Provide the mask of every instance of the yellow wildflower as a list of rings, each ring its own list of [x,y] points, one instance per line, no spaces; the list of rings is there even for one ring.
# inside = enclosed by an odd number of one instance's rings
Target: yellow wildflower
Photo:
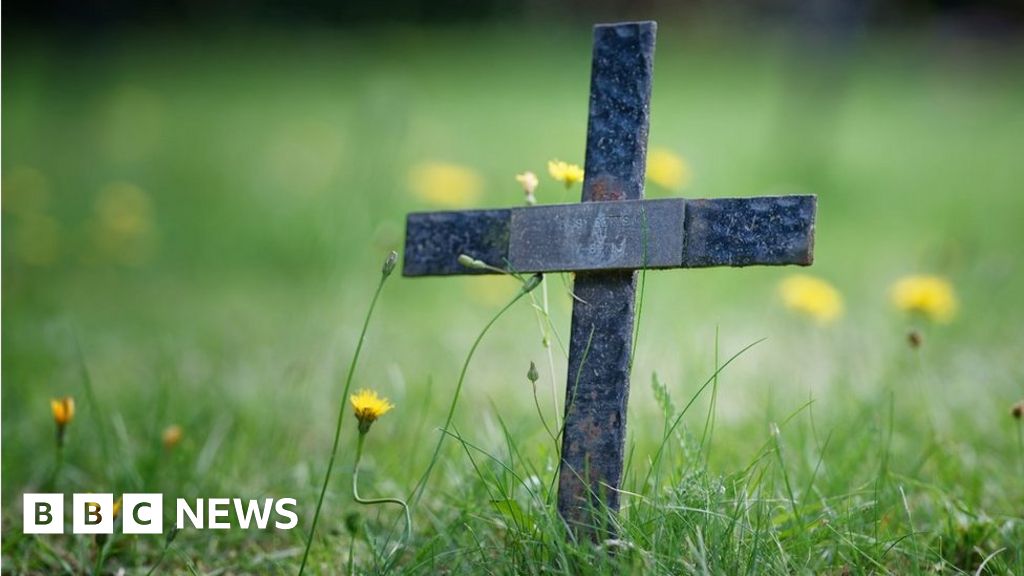
[[[579,165],[571,164],[558,160],[552,160],[548,162],[548,170],[551,177],[557,181],[561,182],[568,188],[575,184],[583,181],[584,177],[584,170]]]
[[[155,227],[152,202],[146,192],[136,185],[125,182],[114,182],[102,188],[95,200],[92,227],[93,242],[99,254],[120,263],[130,265],[140,265],[146,262],[155,251],[157,242],[157,232]]]
[[[535,173],[530,170],[515,176],[516,181],[522,186],[525,194],[525,200],[528,205],[536,205],[536,200],[534,193],[539,184],[539,180]]]
[[[112,518],[115,519],[119,516],[122,508],[122,497],[119,497],[113,504]]]
[[[410,171],[408,177],[409,186],[416,196],[423,200],[435,205],[452,208],[458,208],[473,205],[480,196],[483,185],[482,178],[470,168],[450,163],[428,162],[416,165]]]
[[[74,418],[75,408],[74,400],[71,396],[66,396],[61,398],[51,399],[50,404],[52,413],[57,429],[57,444],[59,450],[63,447],[66,427]]]
[[[59,427],[65,426],[73,420],[75,412],[75,406],[74,399],[69,396],[51,400],[51,408],[54,420]]]
[[[914,313],[919,313],[932,320],[945,323],[951,321],[955,315],[958,305],[954,289],[949,281],[941,277],[929,275],[916,275],[902,278],[893,285],[890,291],[892,303],[901,310]]]
[[[689,183],[692,175],[690,167],[684,158],[667,149],[661,148],[655,148],[649,152],[647,159],[646,172],[647,179],[667,189],[676,190],[686,187]]]
[[[474,304],[486,308],[492,308],[506,303],[515,293],[517,289],[516,285],[500,275],[473,275],[464,279],[461,283],[466,292],[466,298]]]
[[[378,418],[392,409],[393,405],[385,398],[380,397],[374,390],[364,389],[349,397],[356,417],[359,421],[359,427],[360,433],[365,434],[368,430],[371,424]]]
[[[844,309],[842,296],[832,285],[821,279],[806,274],[796,274],[788,277],[782,281],[779,287],[779,292],[784,304],[788,308],[808,315],[822,323],[829,323],[839,318],[842,314]]]
[[[180,441],[183,435],[183,429],[177,424],[166,427],[162,433],[162,442],[165,449],[170,450],[174,448]]]

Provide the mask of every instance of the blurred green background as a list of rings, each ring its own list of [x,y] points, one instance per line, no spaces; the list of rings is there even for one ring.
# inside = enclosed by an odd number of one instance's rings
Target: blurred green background
[[[238,26],[98,25],[5,27],[3,69],[3,499],[6,510],[45,479],[52,465],[51,397],[69,394],[79,399],[79,415],[69,432],[68,476],[71,487],[119,490],[134,486],[171,493],[294,494],[310,507],[329,444],[344,370],[386,251],[401,248],[405,213],[441,207],[416,194],[409,174],[424,163],[452,163],[476,173],[478,194],[460,202],[465,207],[517,206],[523,202],[514,174],[529,169],[541,175],[540,203],[577,201],[545,174],[551,157],[583,163],[590,67],[590,31],[584,17],[525,20],[486,19],[450,24],[376,22],[364,25],[246,23]],[[719,399],[721,433],[713,456],[724,469],[746,461],[776,422],[812,398],[825,414],[857,414],[859,400],[895,392],[900,418],[928,411],[938,435],[970,454],[971,470],[999,472],[1014,453],[1008,407],[1024,394],[1021,246],[1024,241],[1024,55],[1019,36],[950,29],[942,21],[893,27],[852,24],[833,41],[787,27],[702,13],[693,21],[668,13],[658,32],[650,143],[685,157],[693,177],[684,189],[648,185],[648,196],[718,197],[801,192],[820,196],[814,274],[833,283],[845,295],[846,315],[833,326],[819,326],[782,309],[775,286],[793,270],[762,268],[648,273],[630,416],[633,442],[661,437],[649,385],[653,372],[685,398],[712,372],[716,329],[723,357],[762,337],[768,338],[728,369]],[[391,397],[398,408],[375,428],[378,474],[406,489],[426,461],[465,354],[480,327],[517,287],[502,278],[395,279],[386,288],[355,382]],[[500,439],[497,412],[521,439],[543,439],[524,374],[529,361],[544,358],[535,318],[524,303],[496,326],[473,365],[457,421],[483,444]],[[962,310],[950,326],[914,324],[891,308],[886,292],[895,278],[920,271],[948,276],[958,292]],[[925,330],[924,375],[911,383],[893,380],[885,366],[908,352],[904,336],[912,325]],[[116,445],[117,462],[106,462],[94,435],[97,415],[84,398],[82,367],[87,368]],[[1007,512],[1019,488],[979,479],[970,494]],[[566,335],[570,303],[563,281],[551,279],[556,326]],[[161,429],[181,424],[185,439],[173,458],[160,450]],[[902,446],[926,442],[907,431]]]

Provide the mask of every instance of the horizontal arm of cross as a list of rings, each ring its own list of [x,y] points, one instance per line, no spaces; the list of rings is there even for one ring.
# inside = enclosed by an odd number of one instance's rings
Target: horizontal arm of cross
[[[525,273],[565,271],[650,269],[764,265],[811,265],[817,197],[810,195],[688,200],[672,199],[597,202],[490,210],[413,213],[407,217],[404,276],[423,276],[490,273],[486,270],[467,269],[456,261],[462,253],[499,268]]]

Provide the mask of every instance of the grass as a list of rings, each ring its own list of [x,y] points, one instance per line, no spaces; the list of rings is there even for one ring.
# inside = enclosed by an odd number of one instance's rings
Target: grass
[[[571,302],[564,277],[547,278],[552,347],[544,348],[529,298],[511,308],[476,347],[442,450],[431,460],[473,339],[520,285],[509,278],[391,279],[368,331],[353,386],[375,388],[397,404],[368,434],[358,480],[367,495],[407,496],[430,465],[436,469],[413,512],[413,540],[397,557],[388,557],[404,523],[397,506],[358,507],[349,496],[356,427],[347,420],[306,573],[615,573],[869,573],[1024,574],[1024,489],[1018,428],[1008,411],[1024,394],[1021,255],[1024,52],[916,36],[869,36],[849,62],[840,96],[833,98],[775,38],[666,27],[660,31],[650,140],[686,155],[695,173],[688,197],[811,191],[820,195],[815,274],[832,281],[846,296],[846,316],[825,328],[783,311],[774,294],[785,269],[697,270],[646,274],[634,365],[620,538],[596,547],[569,541],[553,509],[557,450],[542,422],[560,419],[525,378],[530,360],[542,367],[538,393],[564,398],[565,359],[558,336],[567,334]],[[386,252],[401,245],[403,214],[430,207],[409,193],[405,174],[418,161],[445,160],[473,167],[485,182],[478,206],[517,206],[522,197],[511,175],[553,159],[583,160],[590,41],[584,30],[486,29],[195,33],[122,35],[89,41],[33,34],[10,35],[4,77],[2,403],[3,572],[84,573],[96,562],[96,542],[85,536],[26,537],[20,533],[20,495],[44,485],[55,465],[48,398],[69,394],[79,399],[78,415],[68,428],[61,491],[160,491],[168,497],[296,497],[302,522],[295,531],[181,531],[157,571],[168,573],[296,573],[324,476],[345,375]],[[945,274],[956,286],[963,307],[952,325],[931,325],[896,314],[885,299],[888,285],[903,274],[921,271]],[[103,570],[145,574],[164,552],[163,537],[114,535],[107,545]],[[119,228],[117,207],[137,205],[148,227]],[[574,196],[543,180],[539,202],[572,201]],[[172,450],[161,447],[161,431],[181,424],[185,437]],[[918,350],[905,343],[912,326],[925,338]]]

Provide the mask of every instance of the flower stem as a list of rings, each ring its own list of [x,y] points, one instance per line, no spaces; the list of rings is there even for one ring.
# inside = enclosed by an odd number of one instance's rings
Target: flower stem
[[[349,551],[348,564],[348,570],[347,574],[350,576],[354,576],[354,558],[355,534],[353,533],[350,537]]]
[[[539,284],[538,275],[524,281],[523,286],[511,300],[493,316],[476,337],[463,364],[454,394],[451,401],[445,422],[442,428],[442,434],[438,441],[427,469],[414,487],[409,500],[412,506],[416,505],[419,501],[435,465],[454,416],[456,406],[461,393],[469,365],[476,351],[484,336],[500,317],[520,299],[534,289]]]
[[[1021,474],[1024,474],[1024,426],[1019,418],[1017,421],[1017,435],[1018,455]]]
[[[383,273],[375,291],[365,318],[353,357],[350,363],[340,401],[332,448],[323,483],[308,536],[302,560],[298,574],[301,576],[304,572],[311,546],[336,457],[346,408],[346,399],[349,394],[355,368],[362,349],[370,320],[382,289],[389,274]]]
[[[553,330],[551,324],[547,284],[547,276],[541,282],[543,312],[546,322],[543,334],[551,380],[551,386],[550,386],[554,416],[555,428],[559,428],[561,425],[559,420],[561,415],[561,409],[558,402],[557,395],[556,375],[550,338],[550,334]]]
[[[400,505],[403,509],[405,516],[405,527],[403,541],[403,546],[408,543],[411,536],[411,519],[409,507],[405,501],[397,498],[377,498],[369,499],[360,497],[358,493],[358,476],[366,433],[360,433],[358,440],[352,478],[352,491],[353,499],[357,502],[364,505],[384,504],[388,503]]]
[[[96,560],[93,572],[97,576],[101,574],[106,560],[108,549],[112,540],[112,534],[110,539],[105,539],[97,540]]]
[[[532,385],[534,402],[540,420],[549,437],[553,440],[555,449],[557,455],[558,447],[558,440],[551,428],[548,424],[541,408],[537,393],[537,388],[535,384]]]
[[[171,543],[165,541],[165,544],[159,556],[154,564],[150,568],[147,572],[145,576],[152,576],[165,559],[167,553]]]
[[[54,468],[49,483],[51,489],[57,491],[60,474],[63,467],[64,457],[64,446],[62,438],[58,438],[56,449]]]

